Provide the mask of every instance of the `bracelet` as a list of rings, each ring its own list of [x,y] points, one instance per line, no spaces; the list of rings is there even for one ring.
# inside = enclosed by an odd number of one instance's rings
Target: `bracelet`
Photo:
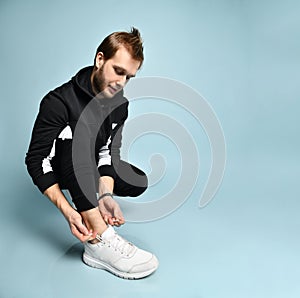
[[[99,200],[107,196],[111,196],[109,197],[113,198],[113,194],[111,193],[105,193],[101,195],[98,199]]]

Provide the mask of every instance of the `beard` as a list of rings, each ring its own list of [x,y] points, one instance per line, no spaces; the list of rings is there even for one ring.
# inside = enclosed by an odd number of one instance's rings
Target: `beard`
[[[105,86],[105,81],[103,75],[104,64],[103,64],[96,75],[94,75],[92,83],[94,90],[96,93],[97,94],[101,93],[104,90]]]

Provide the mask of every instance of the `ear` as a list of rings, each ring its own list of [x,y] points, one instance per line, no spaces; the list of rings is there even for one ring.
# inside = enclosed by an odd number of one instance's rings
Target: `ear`
[[[104,56],[103,52],[98,52],[96,56],[95,62],[95,66],[98,68],[101,68],[104,63]]]

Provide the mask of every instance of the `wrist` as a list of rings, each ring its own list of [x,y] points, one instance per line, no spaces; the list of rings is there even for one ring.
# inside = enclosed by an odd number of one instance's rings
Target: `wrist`
[[[50,200],[60,211],[66,218],[70,216],[71,212],[74,210],[72,206],[69,203],[62,192],[57,184],[48,188],[44,193]]]
[[[113,197],[114,181],[112,177],[106,176],[101,176],[99,179],[99,199],[103,194],[107,194],[105,193],[111,194],[107,196],[112,197]],[[102,197],[103,198],[106,196]]]
[[[102,194],[101,194],[98,199],[99,200],[100,200],[106,197],[110,197],[113,198],[113,194],[110,192],[106,192]]]
[[[58,208],[63,215],[66,219],[70,218],[72,215],[72,213],[76,210],[67,202],[65,202],[59,206],[58,207]]]

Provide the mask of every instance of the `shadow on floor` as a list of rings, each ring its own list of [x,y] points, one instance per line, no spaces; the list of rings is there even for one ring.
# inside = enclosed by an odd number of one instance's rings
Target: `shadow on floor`
[[[12,210],[10,216],[14,221],[14,225],[17,226],[18,231],[24,231],[24,233],[29,234],[29,238],[36,238],[46,242],[55,249],[61,252],[66,250],[66,247],[69,247],[75,239],[70,232],[68,224],[62,215],[50,201],[29,185],[24,183],[19,189],[22,194],[22,203],[16,198],[12,198],[11,205]]]

